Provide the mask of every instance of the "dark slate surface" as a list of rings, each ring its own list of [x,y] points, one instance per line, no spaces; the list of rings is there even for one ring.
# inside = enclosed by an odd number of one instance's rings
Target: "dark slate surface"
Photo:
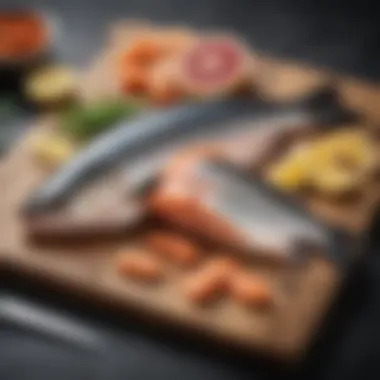
[[[244,360],[231,353],[215,351],[202,344],[160,333],[153,329],[148,329],[128,317],[118,318],[103,310],[85,308],[79,303],[48,292],[42,287],[34,287],[19,279],[4,277],[0,283],[0,380],[69,379],[145,379],[208,379],[212,380],[267,379],[371,379],[379,377],[380,363],[380,259],[377,254],[378,249],[373,243],[371,251],[350,277],[347,286],[327,321],[318,341],[300,368],[294,372],[281,370],[273,365],[265,365],[259,360]],[[159,21],[181,21],[204,27],[210,26],[231,28],[245,34],[259,49],[290,57],[302,59],[355,74],[379,79],[380,33],[376,11],[358,2],[354,8],[347,3],[338,4],[325,1],[295,0],[291,1],[281,0],[256,1],[252,0],[125,0],[103,1],[99,0],[31,1],[0,1],[0,5],[29,5],[48,11],[53,15],[60,30],[57,40],[56,54],[63,60],[82,66],[95,54],[110,20],[125,17],[152,18]],[[80,349],[81,344],[50,336],[46,331],[50,322],[43,319],[42,328],[33,329],[22,327],[7,318],[10,295],[18,308],[23,307],[25,300],[66,315],[68,320],[78,319],[103,342],[102,348],[88,351]],[[8,130],[16,136],[28,116],[16,111],[11,118],[2,116],[0,132],[4,136]],[[31,319],[34,314],[32,309],[28,314]],[[373,238],[379,233],[375,229]],[[70,336],[68,331],[63,336]]]

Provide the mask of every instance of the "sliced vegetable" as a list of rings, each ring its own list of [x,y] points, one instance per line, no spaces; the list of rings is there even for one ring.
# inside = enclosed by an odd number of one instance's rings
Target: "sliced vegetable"
[[[341,131],[325,137],[316,142],[315,147],[315,155],[317,155],[319,160],[323,159],[340,166],[344,166],[353,170],[359,170],[364,169],[372,163],[375,155],[375,148],[366,135],[359,131],[351,130],[353,131]]]
[[[58,135],[53,133],[46,133],[46,132],[32,137],[30,141],[30,148],[32,153],[37,160],[50,168],[56,168],[60,166],[67,161],[73,156],[76,151],[76,147],[74,143],[69,139],[63,136]]]
[[[282,162],[275,165],[269,171],[267,177],[271,183],[272,183],[284,190],[298,190],[302,185],[306,184],[308,178],[308,174],[310,170],[307,166],[305,162],[298,160],[287,159]]]
[[[288,154],[270,168],[267,174],[267,178],[274,184],[285,190],[296,190],[305,185],[311,187],[321,193],[335,195],[346,193],[358,188],[362,179],[364,174],[375,165],[375,148],[366,135],[360,131],[353,130],[344,130],[325,135],[305,145],[293,148]]]
[[[104,101],[98,102],[87,107],[76,105],[61,115],[60,124],[60,131],[64,134],[72,138],[76,141],[85,142],[108,129],[121,120],[125,118],[131,117],[137,113],[139,109],[136,102],[129,102],[125,100],[108,100]]]
[[[356,174],[347,170],[340,170],[336,168],[332,167],[327,167],[314,175],[312,181],[313,187],[317,190],[322,193],[334,195],[339,195],[352,192],[357,189],[360,184],[360,181]]]
[[[238,41],[230,37],[222,36],[214,36],[205,38],[194,44],[192,46],[185,55],[180,70],[180,79],[186,91],[191,95],[197,96],[214,95],[218,95],[235,90],[241,86],[247,79],[248,75],[248,53],[246,48]]]
[[[32,101],[39,104],[55,104],[69,99],[75,96],[77,85],[75,75],[68,68],[57,66],[50,67],[44,67],[32,73],[27,79],[25,85],[25,91],[28,98]]]

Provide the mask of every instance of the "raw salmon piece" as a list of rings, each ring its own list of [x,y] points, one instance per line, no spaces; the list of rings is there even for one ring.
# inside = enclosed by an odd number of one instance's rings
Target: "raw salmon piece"
[[[215,258],[209,260],[204,266],[187,278],[184,284],[184,293],[189,301],[196,304],[203,305],[215,300],[222,295],[227,288],[229,278],[233,272],[231,269],[235,268],[235,266],[230,259],[224,258]]]
[[[154,283],[161,279],[164,275],[162,266],[157,258],[147,255],[144,251],[138,252],[127,253],[118,258],[117,265],[117,270],[120,275],[124,277],[128,277],[132,279],[140,281],[144,283]]]
[[[240,271],[235,273],[230,283],[230,292],[235,301],[245,306],[252,307],[265,308],[271,305],[273,300],[273,296],[271,292],[269,284],[264,279],[257,275],[250,274],[244,271]]]
[[[147,236],[146,241],[149,248],[170,261],[185,267],[193,265],[198,261],[199,255],[198,247],[189,240],[175,233],[163,232],[152,232]]]

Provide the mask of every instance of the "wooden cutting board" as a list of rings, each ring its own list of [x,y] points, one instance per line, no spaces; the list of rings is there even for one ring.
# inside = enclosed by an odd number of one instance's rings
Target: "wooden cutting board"
[[[121,250],[126,250],[133,242],[129,239],[108,243],[66,247],[41,247],[33,246],[25,240],[22,224],[17,212],[21,203],[46,175],[32,161],[27,147],[26,140],[22,140],[0,164],[0,183],[2,194],[0,201],[0,266],[61,286],[74,294],[80,293],[93,300],[97,300],[124,310],[135,310],[143,316],[148,316],[167,325],[185,331],[197,332],[202,337],[246,349],[270,354],[280,359],[293,360],[299,359],[310,341],[339,288],[346,274],[327,259],[320,257],[313,257],[304,265],[293,267],[270,267],[258,262],[248,263],[248,269],[259,272],[272,282],[277,305],[267,312],[244,308],[227,299],[208,308],[200,308],[188,303],[181,292],[181,285],[186,274],[180,269],[171,268],[164,284],[153,288],[141,286],[119,277],[115,270],[115,259]],[[262,73],[258,85],[258,91],[264,98],[289,100],[322,82],[333,81],[341,96],[343,102],[351,108],[364,114],[365,123],[372,125],[380,121],[380,85],[364,83],[358,80],[298,65],[261,57]],[[82,80],[83,89],[82,94],[87,99],[117,92],[114,77],[108,67],[117,48],[111,45]],[[361,232],[370,221],[377,199],[374,195],[359,212],[355,209],[345,219],[353,221],[352,230]],[[36,128],[45,128],[51,125],[50,119],[37,123]],[[287,292],[282,289],[290,280],[292,290]],[[118,33],[126,33],[125,29],[118,27]]]

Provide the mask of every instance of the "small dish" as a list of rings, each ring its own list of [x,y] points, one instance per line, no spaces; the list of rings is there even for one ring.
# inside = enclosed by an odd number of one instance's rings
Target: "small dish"
[[[0,80],[1,84],[16,81],[26,72],[49,59],[52,52],[52,48],[56,33],[56,29],[51,17],[49,17],[46,13],[27,9],[9,9],[0,11]]]

